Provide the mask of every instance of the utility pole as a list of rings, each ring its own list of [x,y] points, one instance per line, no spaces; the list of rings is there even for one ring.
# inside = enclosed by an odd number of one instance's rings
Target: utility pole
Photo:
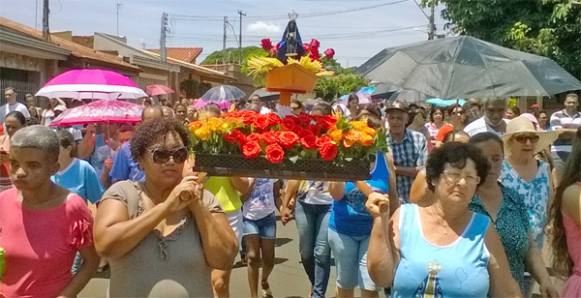
[[[228,17],[226,16],[224,16],[223,31],[223,50],[227,49],[226,48],[227,36],[227,31]]]
[[[122,3],[119,3],[119,0],[117,0],[116,7],[116,32],[117,36],[121,36],[119,34],[119,11],[122,6]]]
[[[239,58],[239,63],[242,64],[242,58],[243,60],[242,53],[242,16],[246,16],[246,13],[241,10],[238,10],[239,18],[239,53],[240,57]]]
[[[434,40],[435,38],[436,29],[435,22],[435,4],[433,1],[430,5],[429,27],[428,36],[428,40]]]
[[[43,38],[46,40],[50,40],[49,20],[49,0],[43,0],[43,31],[42,29],[43,34]]]
[[[161,61],[166,62],[167,60],[166,42],[168,29],[168,14],[165,12],[162,13],[161,24],[160,45],[160,55]]]

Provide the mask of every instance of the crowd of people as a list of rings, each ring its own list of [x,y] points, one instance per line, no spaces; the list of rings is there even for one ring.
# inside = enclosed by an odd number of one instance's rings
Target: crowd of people
[[[193,121],[222,115],[220,107],[211,103],[199,109],[182,96],[172,106],[166,98],[143,100],[142,122],[135,127],[127,124],[89,125],[64,128],[49,128],[50,122],[67,109],[86,103],[81,100],[49,99],[44,108],[28,93],[25,104],[17,101],[14,88],[4,89],[6,103],[0,107],[2,130],[0,142],[0,243],[6,267],[0,279],[0,297],[76,297],[97,271],[110,270],[109,296],[114,297],[230,297],[230,272],[239,253],[248,270],[248,291],[233,293],[237,296],[275,297],[277,285],[268,281],[274,267],[277,214],[283,226],[295,222],[301,263],[310,287],[297,290],[296,295],[312,297],[353,297],[358,288],[362,297],[378,297],[380,292],[392,297],[531,297],[535,282],[542,297],[581,297],[581,115],[577,93],[566,94],[563,109],[550,114],[534,104],[528,114],[507,105],[506,99],[468,99],[464,105],[455,104],[446,108],[407,103],[405,99],[361,105],[354,94],[345,105],[319,101],[310,106],[296,99],[287,107],[264,102],[258,97],[234,102],[229,110],[244,109],[265,113],[330,115],[336,113],[362,121],[382,132],[388,143],[388,152],[377,152],[369,180],[336,182],[237,177],[213,177],[192,171],[195,159],[190,153],[190,137],[186,126]],[[333,257],[336,268],[336,293],[327,293]],[[553,283],[549,273],[567,280],[562,290]],[[547,265],[540,254],[546,248],[552,253]]]

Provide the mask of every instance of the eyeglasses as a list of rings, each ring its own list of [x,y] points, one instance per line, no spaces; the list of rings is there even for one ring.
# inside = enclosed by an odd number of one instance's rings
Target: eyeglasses
[[[465,176],[460,173],[461,172],[451,171],[445,171],[443,172],[444,176],[449,183],[455,184],[457,183],[463,178],[467,184],[478,184],[480,181],[480,177],[470,176]]]
[[[524,144],[528,141],[527,140],[531,142],[532,143],[537,143],[539,140],[539,136],[537,135],[516,135],[518,136],[514,136],[513,139],[520,143]]]
[[[173,158],[174,162],[180,164],[185,162],[188,157],[188,150],[186,147],[183,147],[172,150],[169,150],[158,148],[148,150],[152,154],[152,158],[155,163],[160,164],[164,164],[169,162],[170,158]]]

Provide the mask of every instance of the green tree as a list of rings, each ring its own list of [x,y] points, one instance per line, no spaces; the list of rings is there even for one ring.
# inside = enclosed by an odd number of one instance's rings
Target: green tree
[[[213,52],[201,63],[202,65],[207,64],[223,64],[234,63],[236,64],[240,62],[240,50],[237,48],[229,48],[227,49]],[[250,46],[242,48],[242,61],[246,61],[249,57],[258,56],[267,56],[268,53],[261,48],[256,46]]]
[[[576,77],[581,79],[581,3],[577,0],[436,0],[423,0],[422,4],[426,6],[441,4],[445,6],[441,16],[449,22],[446,26],[456,33],[469,35],[511,48],[549,57],[553,59]]]
[[[331,101],[340,96],[349,93],[354,92],[367,85],[368,85],[368,81],[362,76],[352,70],[341,70],[333,76],[320,78],[317,83],[314,89],[316,96],[322,98],[327,101]]]

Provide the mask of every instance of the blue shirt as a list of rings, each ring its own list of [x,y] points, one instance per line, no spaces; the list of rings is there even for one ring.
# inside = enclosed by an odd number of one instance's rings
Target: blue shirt
[[[145,180],[145,176],[144,172],[140,169],[138,163],[133,160],[131,153],[130,142],[125,142],[118,150],[113,160],[113,165],[111,171],[109,175],[112,183],[125,180],[129,180],[137,182],[142,182]]]
[[[414,204],[405,204],[400,207],[399,229],[400,239],[400,260],[396,270],[392,290],[392,297],[487,297],[489,290],[489,275],[488,271],[489,253],[485,245],[485,236],[490,224],[488,217],[482,214],[474,213],[471,220],[457,240],[447,246],[438,246],[427,241],[423,234],[418,206]]]
[[[104,191],[102,186],[95,171],[88,162],[78,159],[74,159],[72,163],[65,169],[57,173],[51,177],[51,180],[58,185],[69,190],[70,191],[77,194],[86,200],[92,203],[95,203],[99,201]]]
[[[372,218],[365,207],[366,196],[356,187],[355,182],[347,182],[345,185],[344,197],[340,200],[333,202],[331,214],[329,220],[329,228],[339,233],[351,236],[370,236],[372,225]],[[366,180],[366,183],[375,191],[383,193],[387,193],[389,188],[389,174],[384,153],[377,153],[376,165],[372,171],[370,180]]]

